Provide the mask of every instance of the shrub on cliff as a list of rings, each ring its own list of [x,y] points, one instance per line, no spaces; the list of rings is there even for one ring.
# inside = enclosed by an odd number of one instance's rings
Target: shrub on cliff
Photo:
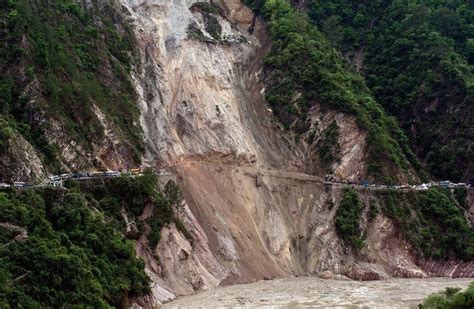
[[[362,248],[364,244],[364,240],[360,228],[360,223],[361,212],[363,208],[363,204],[356,191],[352,189],[345,189],[343,198],[336,212],[334,220],[338,236],[342,239],[345,244],[352,246],[358,249]]]

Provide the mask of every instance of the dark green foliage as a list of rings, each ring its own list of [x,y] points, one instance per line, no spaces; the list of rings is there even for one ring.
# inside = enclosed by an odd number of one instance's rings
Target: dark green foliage
[[[188,37],[194,39],[194,40],[198,40],[206,42],[206,41],[210,41],[204,34],[199,27],[195,22],[193,22],[189,24],[187,31]]]
[[[158,207],[162,207],[164,198],[160,192],[156,190],[157,186],[156,176],[150,171],[146,171],[144,175],[139,177],[131,177],[125,176],[114,178],[95,179],[88,181],[76,181],[72,180],[66,183],[66,186],[71,189],[75,189],[85,193],[90,200],[96,200],[103,211],[109,216],[115,218],[118,223],[122,221],[121,211],[122,209],[134,217],[141,215],[146,204],[151,203]],[[172,210],[164,206],[161,212],[165,221],[169,221],[172,216]]]
[[[467,197],[468,193],[467,189],[462,187],[460,187],[454,189],[453,194],[456,200],[459,204],[462,207],[467,210],[469,209],[469,205],[467,201]]]
[[[104,134],[102,126],[92,106],[97,105],[121,135],[134,159],[139,160],[142,151],[141,130],[134,123],[139,116],[134,89],[129,78],[131,59],[134,52],[132,31],[107,2],[100,6],[94,4],[87,10],[71,0],[35,1],[31,0],[3,1],[3,10],[0,16],[1,39],[3,44],[0,50],[0,116],[8,122],[10,127],[21,134],[44,155],[44,161],[54,169],[58,154],[55,145],[49,145],[45,133],[49,128],[49,118],[62,124],[68,136],[87,150],[91,150],[92,144],[101,140]],[[34,84],[33,89],[25,92],[26,86]]]
[[[345,189],[343,197],[335,215],[334,222],[338,236],[343,240],[346,245],[352,246],[358,249],[362,248],[364,244],[364,238],[360,229],[360,219],[363,205],[356,191],[352,189]]]
[[[155,247],[159,240],[161,228],[173,222],[180,228],[184,235],[189,236],[189,233],[177,217],[177,203],[181,203],[182,198],[180,189],[175,185],[167,185],[167,189],[163,193],[155,189],[158,187],[156,176],[150,171],[146,171],[142,177],[125,177],[92,180],[90,181],[69,181],[66,187],[84,192],[89,200],[94,202],[109,218],[113,219],[117,227],[124,227],[125,223],[122,216],[122,209],[128,215],[130,220],[134,220],[140,224],[149,224],[150,228],[148,237],[151,247]],[[142,221],[137,218],[143,213],[145,206],[151,207],[153,211],[151,216]]]
[[[429,190],[424,192],[414,192],[406,193],[389,190],[377,193],[380,203],[382,212],[387,216],[395,221],[401,232],[417,253],[423,256],[438,259],[447,259],[452,257],[467,260],[474,260],[474,229],[469,227],[462,211],[458,208],[449,191],[433,188]]]
[[[206,23],[205,28],[206,26],[206,30],[215,40],[219,41],[221,38],[221,36],[222,28],[218,20],[215,16],[214,16],[211,15],[206,18]]]
[[[158,220],[151,220],[150,223],[150,232],[148,236],[148,240],[149,242],[150,248],[155,248],[161,238],[161,231],[162,225],[160,221]]]
[[[175,213],[177,213],[181,210],[184,205],[184,198],[181,189],[176,184],[173,180],[169,180],[165,186],[163,193]],[[181,220],[175,220],[175,224],[177,228],[188,240],[192,242],[192,237],[189,231],[185,227]]]
[[[144,263],[136,257],[132,243],[124,238],[122,234],[113,224],[107,223],[102,214],[92,210],[92,205],[82,193],[45,188],[18,192],[11,190],[0,192],[0,222],[6,222],[26,229],[28,234],[25,240],[14,240],[15,234],[4,227],[0,227],[0,306],[16,308],[20,307],[35,308],[47,307],[54,308],[87,307],[96,308],[117,307],[125,304],[128,298],[143,295],[149,291],[149,279],[144,270]]]
[[[0,116],[0,155],[8,150],[8,140],[14,135],[14,131],[10,126],[9,122],[4,119]]]
[[[178,209],[182,207],[183,203],[183,197],[182,193],[180,189],[173,180],[169,180],[171,181],[168,181],[164,188],[164,194],[172,207],[175,209]]]
[[[144,262],[136,258],[132,243],[123,237],[125,225],[123,214],[127,215],[129,220],[137,222],[140,234],[146,232],[150,242],[154,247],[159,240],[162,227],[173,222],[185,236],[191,238],[190,234],[176,216],[175,210],[182,202],[182,193],[174,183],[167,184],[165,195],[157,190],[157,178],[148,170],[144,176],[112,178],[84,181],[67,181],[68,190],[45,188],[22,191],[8,190],[0,191],[0,222],[12,224],[27,229],[28,237],[25,241],[13,240],[20,232],[0,227],[0,306],[5,307],[81,307],[102,308],[112,306],[124,306],[129,298],[143,295],[149,292],[149,280],[144,271]],[[144,211],[146,207],[152,207],[152,216],[143,220],[138,218]]]
[[[373,221],[379,212],[379,206],[376,200],[371,200],[369,206],[369,215],[368,217],[369,221]]]
[[[311,0],[308,4],[309,15],[336,47],[340,49],[347,57],[363,59],[363,69],[368,85],[377,101],[381,103],[386,110],[397,117],[408,135],[418,155],[426,161],[426,165],[434,176],[455,181],[462,179],[472,180],[474,151],[473,144],[474,91],[473,60],[474,12],[472,4],[461,0],[448,1],[444,0],[357,1],[353,0]]]
[[[178,219],[177,215],[183,205],[184,199],[181,190],[172,179],[165,186],[162,194],[163,198],[162,204],[160,208],[155,208],[152,217],[148,221],[150,225],[150,233],[148,236],[150,247],[153,248],[158,244],[161,236],[160,231],[163,226],[173,222],[179,231],[190,241],[192,241],[192,237],[190,233],[183,224],[181,220]],[[171,211],[170,216],[162,216],[164,206],[169,211]]]
[[[213,3],[201,2],[195,2],[189,9],[193,11],[195,10],[200,11],[203,17],[205,25],[205,29],[211,36],[215,41],[219,42],[221,39],[222,26],[220,24],[217,18],[218,15],[222,15],[221,9]],[[193,23],[188,26],[188,35],[192,38],[203,41],[209,41],[203,34],[199,28],[197,24]]]
[[[418,162],[408,147],[407,139],[394,119],[387,116],[381,107],[372,97],[362,77],[354,72],[309,19],[306,15],[296,12],[287,1],[282,0],[264,1],[250,3],[261,12],[267,21],[272,41],[272,49],[265,61],[267,80],[267,100],[284,125],[291,127],[299,134],[308,131],[308,111],[316,103],[327,109],[334,109],[355,115],[360,126],[368,131],[369,159],[368,172],[377,180],[394,181],[394,170],[407,170],[410,163],[419,170]]]
[[[328,166],[329,166],[336,161],[339,160],[340,150],[340,146],[338,141],[339,139],[339,127],[335,120],[324,130],[322,140],[318,145],[318,150],[321,160]]]
[[[430,295],[419,307],[423,309],[469,309],[474,308],[474,282],[469,285],[469,286],[465,291],[461,291],[461,289],[457,288],[452,288],[448,287],[443,292]]]
[[[202,12],[203,13],[219,15],[221,14],[221,10],[218,6],[213,3],[203,2],[194,2],[190,9],[193,10],[198,10]]]

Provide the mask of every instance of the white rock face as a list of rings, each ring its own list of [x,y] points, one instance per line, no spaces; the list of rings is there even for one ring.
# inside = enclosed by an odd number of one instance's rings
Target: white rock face
[[[251,96],[244,83],[248,80],[244,68],[259,46],[259,42],[240,28],[247,25],[232,24],[222,17],[218,18],[223,30],[222,37],[246,37],[243,43],[208,43],[188,38],[188,26],[194,22],[202,24],[202,15],[198,12],[192,13],[189,8],[194,1],[149,1],[124,1],[133,15],[142,57],[142,67],[136,73],[134,77],[140,97],[140,104],[142,111],[141,123],[145,131],[148,147],[148,159],[155,160],[164,165],[170,164],[192,157],[206,157],[229,156],[247,161],[251,161],[264,156],[256,139],[253,125],[242,105],[253,104],[244,96]],[[252,13],[247,9],[248,16]]]

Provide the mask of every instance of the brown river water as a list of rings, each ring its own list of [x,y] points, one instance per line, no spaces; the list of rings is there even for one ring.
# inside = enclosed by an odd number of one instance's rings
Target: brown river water
[[[300,277],[257,282],[249,284],[227,286],[180,298],[163,306],[164,308],[288,308],[415,308],[429,294],[443,290],[447,287],[455,287],[466,288],[474,279],[433,278],[419,279],[393,279],[373,281],[325,280],[313,277]]]

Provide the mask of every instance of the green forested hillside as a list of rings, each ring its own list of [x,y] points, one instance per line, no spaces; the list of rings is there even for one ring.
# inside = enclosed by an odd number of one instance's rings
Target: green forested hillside
[[[93,144],[101,141],[104,137],[104,128],[93,107],[94,104],[103,112],[127,147],[131,157],[137,162],[140,158],[142,148],[140,127],[136,125],[139,113],[136,103],[135,91],[130,81],[129,72],[134,51],[133,33],[115,10],[105,1],[100,5],[94,0],[86,10],[73,0],[4,0],[0,18],[0,157],[8,152],[8,139],[13,138],[17,132],[33,145],[43,158],[43,162],[52,170],[57,169],[61,158],[58,149],[48,134],[54,124],[60,124],[64,144],[72,141],[88,152],[92,151]]]
[[[317,103],[325,109],[334,109],[355,115],[359,125],[369,133],[369,155],[368,174],[379,181],[396,181],[393,177],[396,169],[406,171],[412,166],[421,173],[419,164],[411,151],[406,137],[399,127],[395,119],[387,116],[383,109],[372,96],[363,78],[349,65],[305,14],[299,13],[286,0],[270,0],[266,1],[247,1],[267,20],[272,42],[272,50],[265,60],[268,88],[266,97],[282,123],[300,133],[306,132],[309,126],[308,117],[308,110]]]
[[[150,172],[141,177],[124,177],[113,179],[68,183],[69,190],[48,188],[40,188],[21,191],[7,189],[0,192],[0,307],[5,308],[65,308],[78,307],[98,308],[127,305],[128,299],[149,293],[149,279],[144,270],[144,262],[137,258],[132,242],[125,238],[125,222],[122,216],[123,212],[127,214],[129,219],[137,222],[138,228],[136,239],[144,230],[144,224],[152,225],[154,234],[149,236],[154,242],[158,241],[161,228],[172,221],[183,227],[176,218],[173,209],[176,198],[169,186],[164,194],[156,190],[157,186],[156,179]],[[153,208],[153,215],[145,221],[137,219],[147,205]]]
[[[388,162],[395,162],[398,167],[406,168],[407,161],[419,168],[410,150],[414,150],[432,176],[457,181],[473,179],[474,163],[474,91],[472,70],[474,47],[474,14],[473,3],[464,1],[394,0],[365,1],[337,0],[284,1],[280,0],[252,1],[246,1],[267,20],[273,43],[273,48],[266,61],[271,86],[267,98],[284,124],[294,124],[296,131],[305,131],[307,127],[305,116],[309,108],[316,102],[325,106],[355,114],[361,126],[369,131],[370,158],[379,158],[370,162],[369,173],[376,176],[386,174]],[[395,116],[404,133],[399,128],[390,115]]]
[[[356,191],[348,188],[344,192],[343,197],[335,214],[334,221],[336,232],[346,246],[362,249],[364,245],[365,231],[361,230],[361,218],[364,208],[369,208],[368,220],[370,224],[380,212],[392,220],[400,234],[410,243],[414,254],[427,259],[445,260],[456,259],[470,261],[474,260],[474,228],[470,227],[464,215],[465,210],[455,195],[448,190],[435,188],[422,192],[404,192],[396,190],[382,190],[375,192],[374,197],[368,205],[364,204]]]
[[[462,205],[450,191],[436,188],[422,192],[413,192],[405,193],[393,190],[381,191],[376,194],[381,210],[387,217],[391,218],[407,241],[411,244],[416,253],[427,258],[440,259],[458,258],[470,261],[474,260],[474,228],[470,227],[466,219]]]
[[[306,7],[307,13],[337,49],[341,51],[358,66],[376,100],[391,114],[396,116],[409,138],[412,146],[418,156],[422,159],[433,176],[457,181],[474,179],[474,159],[473,139],[474,133],[474,79],[473,75],[474,53],[474,4],[470,1],[396,0],[363,1],[343,0],[310,0]]]

